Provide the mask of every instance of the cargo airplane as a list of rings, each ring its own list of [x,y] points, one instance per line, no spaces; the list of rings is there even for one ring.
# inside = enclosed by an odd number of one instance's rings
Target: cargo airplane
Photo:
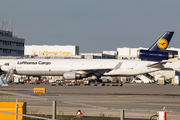
[[[142,60],[131,60],[109,59],[22,59],[14,60],[4,64],[1,68],[4,71],[8,72],[8,74],[12,74],[12,73],[20,75],[45,76],[43,75],[50,76],[63,76],[65,80],[66,79],[69,80],[76,79],[80,79],[92,76],[96,76],[98,79],[102,76],[134,76],[151,72],[159,70],[165,67],[163,65],[167,63],[162,60],[167,60],[171,58],[174,58],[179,53],[176,51],[170,50],[166,50],[174,33],[175,32],[167,32],[161,36],[148,50],[139,50],[137,53],[137,57],[141,59]]]

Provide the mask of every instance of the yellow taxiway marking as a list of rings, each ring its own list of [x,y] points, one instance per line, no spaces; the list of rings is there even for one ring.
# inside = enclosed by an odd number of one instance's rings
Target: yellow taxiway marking
[[[164,105],[176,106],[180,106],[180,105],[174,104],[169,104],[157,103],[140,103],[140,104],[155,105],[162,105],[166,106]],[[138,103],[138,104],[139,104],[139,103]]]
[[[0,89],[1,90],[34,90],[32,89],[19,89],[17,88],[18,89],[14,88],[10,89],[12,88],[2,88],[4,89]]]
[[[141,105],[139,104],[145,105],[143,104],[150,105],[161,105],[168,106],[166,105],[171,106],[180,106],[180,105],[174,104],[170,104],[156,103],[148,103],[134,102],[125,102],[115,101],[117,102],[112,102],[113,103],[129,104],[134,104],[138,105],[136,104]],[[77,102],[90,103],[112,103],[108,101],[84,101],[74,100],[72,101]]]
[[[127,95],[125,96],[116,96],[119,97],[133,97],[137,95]]]

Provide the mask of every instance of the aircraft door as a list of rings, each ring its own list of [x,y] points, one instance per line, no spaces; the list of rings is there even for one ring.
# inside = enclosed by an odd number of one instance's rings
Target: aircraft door
[[[11,63],[9,67],[9,69],[11,69],[15,70],[16,68],[16,67],[15,63]]]

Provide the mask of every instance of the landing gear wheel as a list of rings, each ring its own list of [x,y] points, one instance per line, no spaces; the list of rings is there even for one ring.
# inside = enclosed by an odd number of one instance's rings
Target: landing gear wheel
[[[102,83],[102,79],[101,81],[100,76],[97,76],[97,82],[98,82]]]

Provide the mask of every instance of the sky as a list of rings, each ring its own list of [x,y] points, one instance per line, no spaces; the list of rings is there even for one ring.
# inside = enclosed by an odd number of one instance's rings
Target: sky
[[[21,0],[0,0],[0,29],[2,25],[2,21],[7,22],[7,29],[8,27],[9,21],[13,27],[13,35],[20,37],[25,38],[25,45],[72,45],[79,46],[80,52],[99,53],[103,51],[115,51],[119,48],[125,47],[129,47],[133,48],[142,47],[148,48],[159,38],[167,31],[174,31],[175,33],[169,46],[169,47],[173,47],[180,48],[180,0],[27,0],[29,1]]]

